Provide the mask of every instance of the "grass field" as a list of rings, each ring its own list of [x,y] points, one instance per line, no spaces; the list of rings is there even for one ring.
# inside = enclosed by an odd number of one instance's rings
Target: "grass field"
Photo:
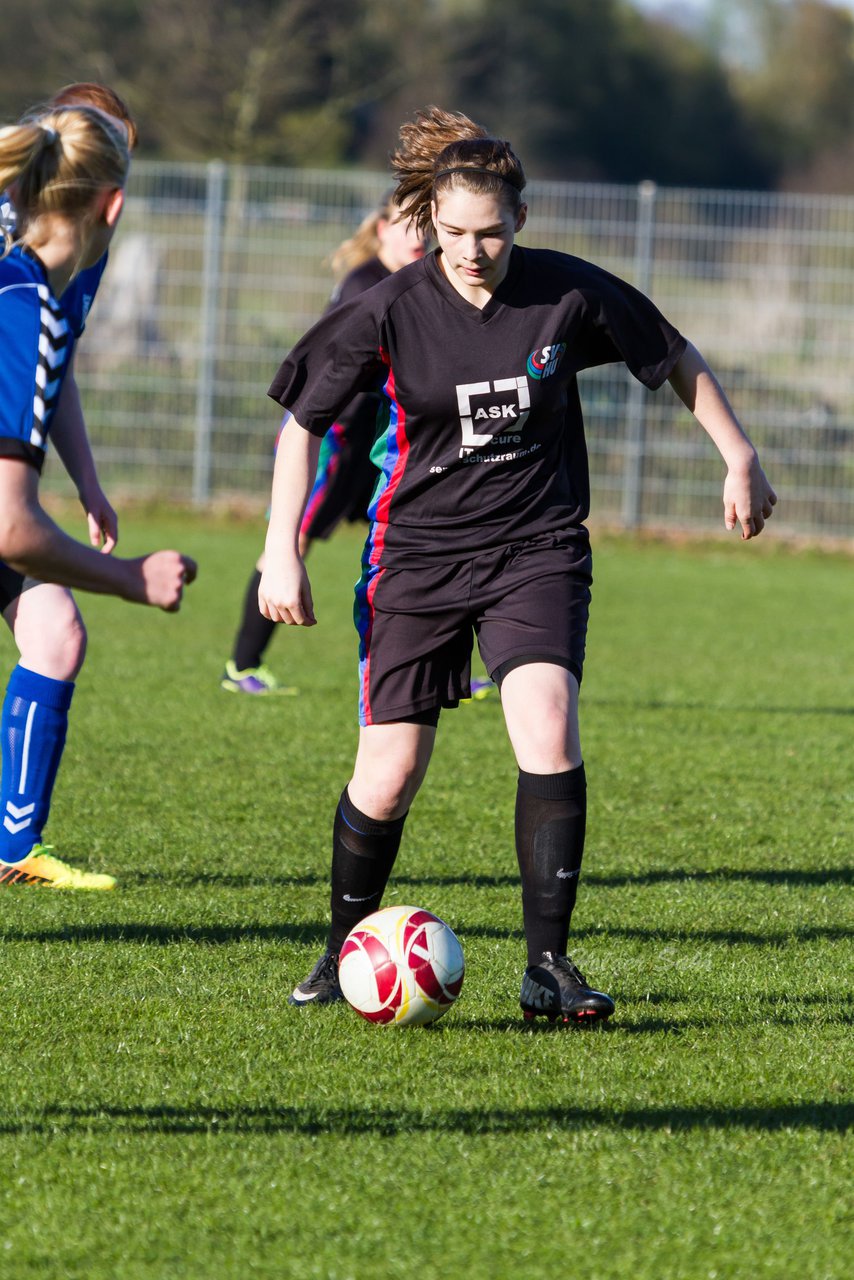
[[[591,799],[588,848],[571,949],[584,972],[618,1001],[612,1026],[596,1031],[523,1027],[517,1004],[523,954],[512,826],[514,768],[496,701],[445,715],[430,775],[412,813],[388,901],[414,901],[447,918],[464,942],[468,973],[460,1001],[434,1029],[395,1030],[367,1025],[346,1009],[292,1011],[284,1000],[321,949],[327,920],[328,831],[354,752],[354,644],[348,615],[361,537],[350,529],[313,555],[319,627],[276,636],[270,665],[302,687],[299,699],[253,701],[223,694],[217,685],[261,524],[136,515],[124,521],[125,552],[168,543],[198,555],[202,573],[177,618],[94,597],[82,599],[91,637],[48,834],[63,857],[121,877],[115,894],[70,896],[9,889],[0,902],[3,941],[0,1276],[5,1280],[237,1280],[241,1278],[610,1280],[847,1278],[851,1265],[851,975],[852,727],[854,720],[852,561],[840,555],[777,548],[772,530],[757,544],[672,545],[600,538],[582,717]]]

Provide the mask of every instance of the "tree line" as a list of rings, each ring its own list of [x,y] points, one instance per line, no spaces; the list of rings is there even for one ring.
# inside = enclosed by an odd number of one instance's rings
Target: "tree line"
[[[139,121],[141,156],[177,160],[223,159],[255,164],[384,167],[400,121],[430,101],[464,111],[513,142],[532,177],[617,182],[649,178],[666,185],[854,192],[854,20],[849,10],[824,0],[716,0],[703,23],[692,28],[638,10],[626,0],[539,0],[531,7],[512,0],[259,0],[81,0],[60,7],[54,0],[4,0],[5,38],[0,45],[0,104],[7,122],[69,80],[102,79],[124,94]]]

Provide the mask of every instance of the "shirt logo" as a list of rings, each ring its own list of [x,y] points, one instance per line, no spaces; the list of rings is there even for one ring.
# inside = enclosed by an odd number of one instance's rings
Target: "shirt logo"
[[[566,350],[566,343],[554,343],[535,350],[529,356],[527,362],[527,372],[530,377],[536,380],[545,379],[555,372]]]
[[[461,457],[475,449],[487,445],[505,443],[504,435],[512,435],[515,443],[529,415],[530,397],[527,378],[523,376],[466,384],[458,384],[456,388],[462,435]]]

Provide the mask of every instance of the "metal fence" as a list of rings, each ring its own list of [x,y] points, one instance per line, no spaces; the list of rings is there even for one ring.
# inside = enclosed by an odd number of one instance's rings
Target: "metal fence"
[[[324,309],[333,283],[326,259],[389,185],[381,174],[135,162],[126,211],[77,362],[90,432],[107,490],[203,503],[243,495],[262,505],[268,492],[279,414],[264,392],[282,356]],[[558,248],[592,260],[640,286],[707,356],[755,441],[782,501],[774,524],[793,534],[854,537],[854,199],[603,185],[531,182],[528,192],[530,215],[521,243]],[[714,448],[668,387],[650,395],[618,365],[582,374],[595,517],[615,524],[705,528],[720,526],[721,465]],[[45,480],[58,487],[60,467],[53,460]]]

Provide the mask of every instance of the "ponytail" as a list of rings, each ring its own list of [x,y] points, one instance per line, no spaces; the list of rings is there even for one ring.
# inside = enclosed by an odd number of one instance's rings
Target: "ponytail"
[[[433,105],[416,113],[414,121],[403,124],[399,132],[399,145],[391,157],[391,166],[397,180],[395,200],[405,216],[411,219],[422,234],[429,232],[432,221],[432,204],[444,190],[462,189],[478,194],[492,194],[508,200],[515,214],[521,209],[525,178],[523,168],[508,142],[491,137],[486,130],[461,113],[450,113]]]
[[[29,186],[43,186],[49,179],[51,170],[55,171],[57,134],[53,130],[49,133],[37,123],[27,123],[0,128],[0,190],[7,191],[25,175],[29,175]],[[12,242],[10,229],[3,227],[4,242],[3,255],[9,252]],[[16,189],[16,204],[18,194]]]
[[[20,235],[28,223],[49,212],[82,219],[91,211],[94,196],[100,191],[124,187],[129,161],[128,143],[121,126],[97,108],[82,106],[59,108],[18,124],[0,128],[0,190],[7,190],[14,185],[14,201]],[[10,238],[6,233],[6,252]]]

